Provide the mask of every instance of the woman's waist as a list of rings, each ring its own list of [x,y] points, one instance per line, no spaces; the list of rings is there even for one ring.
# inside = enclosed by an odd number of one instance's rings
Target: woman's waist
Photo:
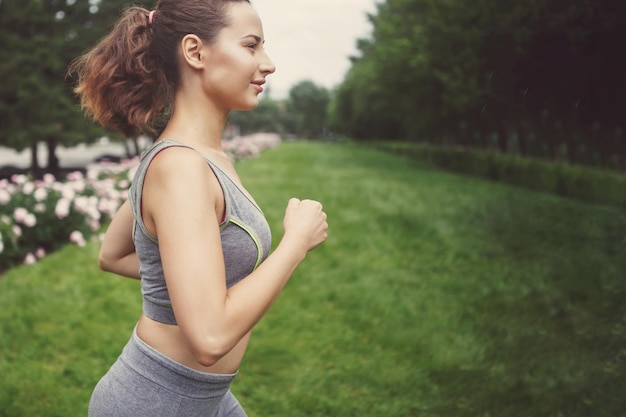
[[[189,348],[183,333],[177,325],[166,324],[155,321],[142,314],[136,329],[136,333],[140,340],[163,355],[185,366],[204,373],[225,374],[229,374],[236,373],[244,356],[249,340],[250,334],[246,335],[233,349],[212,366],[208,367],[201,365],[196,359]]]

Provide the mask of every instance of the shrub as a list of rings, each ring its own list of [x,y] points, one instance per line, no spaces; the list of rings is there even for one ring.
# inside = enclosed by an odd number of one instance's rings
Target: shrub
[[[247,159],[259,156],[262,151],[276,147],[281,143],[281,136],[275,133],[258,133],[250,135],[237,137],[222,142],[223,148],[233,160]]]
[[[45,174],[41,180],[34,180],[24,175],[13,175],[10,180],[0,180],[0,203],[2,207],[0,218],[0,272],[18,263],[33,263],[46,254],[69,242],[82,246],[99,232],[102,224],[110,220],[117,209],[125,199],[136,159],[117,164],[105,163],[90,165],[84,174],[80,171],[71,172],[62,182],[50,174]]]
[[[411,143],[381,143],[376,146],[449,171],[490,179],[540,191],[552,193],[586,202],[621,207],[626,207],[626,176],[614,172],[579,166],[556,163],[530,158],[489,152],[422,145]]]

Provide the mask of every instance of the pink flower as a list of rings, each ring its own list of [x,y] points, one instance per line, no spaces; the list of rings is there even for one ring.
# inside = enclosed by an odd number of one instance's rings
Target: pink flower
[[[28,195],[32,194],[35,189],[36,188],[34,183],[30,181],[24,183],[22,190],[24,194]]]
[[[15,208],[13,216],[15,221],[24,225],[29,228],[36,225],[36,219],[35,215],[29,212],[24,208]]]
[[[44,183],[49,184],[51,184],[55,182],[55,177],[53,174],[47,173],[45,175],[44,173],[43,179]]]
[[[79,171],[75,171],[68,174],[67,175],[67,180],[74,181],[80,181],[84,179],[84,175]]]
[[[36,201],[41,202],[45,200],[47,196],[47,192],[45,188],[40,187],[35,190],[34,194],[33,194],[36,200]]]
[[[66,198],[60,198],[55,207],[55,215],[56,215],[58,219],[62,219],[68,216],[70,211],[70,200]]]
[[[36,250],[35,254],[36,258],[40,259],[44,257],[46,255],[45,251],[46,250],[41,247],[40,247]]]
[[[86,246],[86,242],[81,232],[79,231],[74,231],[70,234],[69,241],[76,244],[81,247]]]
[[[11,199],[11,195],[8,191],[4,189],[0,189],[0,204],[4,205],[5,204],[9,203]]]
[[[16,184],[21,185],[27,182],[27,180],[28,180],[26,176],[21,174],[16,174],[11,176],[11,181]]]
[[[69,185],[74,192],[78,193],[83,193],[87,185],[85,181],[81,180],[76,180],[71,182],[70,181]]]
[[[92,231],[96,231],[100,228],[100,224],[99,220],[93,218],[89,220],[89,226]]]
[[[28,253],[25,257],[23,261],[24,264],[27,265],[31,265],[36,263],[37,261],[36,257],[32,253]]]
[[[106,199],[101,199],[98,203],[97,210],[98,208],[99,212],[103,213],[111,217],[113,217],[113,216],[119,207],[120,204],[119,204],[118,200]]]
[[[76,192],[73,188],[70,183],[64,183],[59,187],[63,198],[70,200],[74,199],[75,198]]]
[[[25,219],[29,213],[25,208],[15,208],[13,215],[14,220],[18,223],[23,223]]]
[[[16,237],[20,237],[22,234],[22,229],[17,225],[13,225],[12,227],[12,231],[13,233]]]
[[[30,213],[28,213],[24,219],[23,224],[27,227],[31,228],[35,226],[37,222],[36,217],[34,214]]]

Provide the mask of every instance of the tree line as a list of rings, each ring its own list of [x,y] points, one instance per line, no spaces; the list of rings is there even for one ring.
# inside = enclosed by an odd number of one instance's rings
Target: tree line
[[[528,0],[521,2],[494,0],[388,0],[377,5],[377,12],[369,16],[373,29],[371,38],[358,41],[358,56],[352,58],[353,65],[334,97],[329,114],[334,128],[354,138],[369,139],[401,139],[460,147],[480,148],[616,169],[626,170],[626,142],[624,136],[623,104],[626,91],[626,55],[624,51],[626,4],[623,0]]]

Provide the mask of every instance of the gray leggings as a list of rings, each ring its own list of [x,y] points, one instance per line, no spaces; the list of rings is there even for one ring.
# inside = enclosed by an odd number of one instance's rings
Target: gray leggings
[[[134,332],[119,358],[97,384],[92,394],[89,406],[89,417],[246,417],[246,413],[230,391],[230,384],[236,374],[210,374],[196,371],[170,359],[143,342]]]

